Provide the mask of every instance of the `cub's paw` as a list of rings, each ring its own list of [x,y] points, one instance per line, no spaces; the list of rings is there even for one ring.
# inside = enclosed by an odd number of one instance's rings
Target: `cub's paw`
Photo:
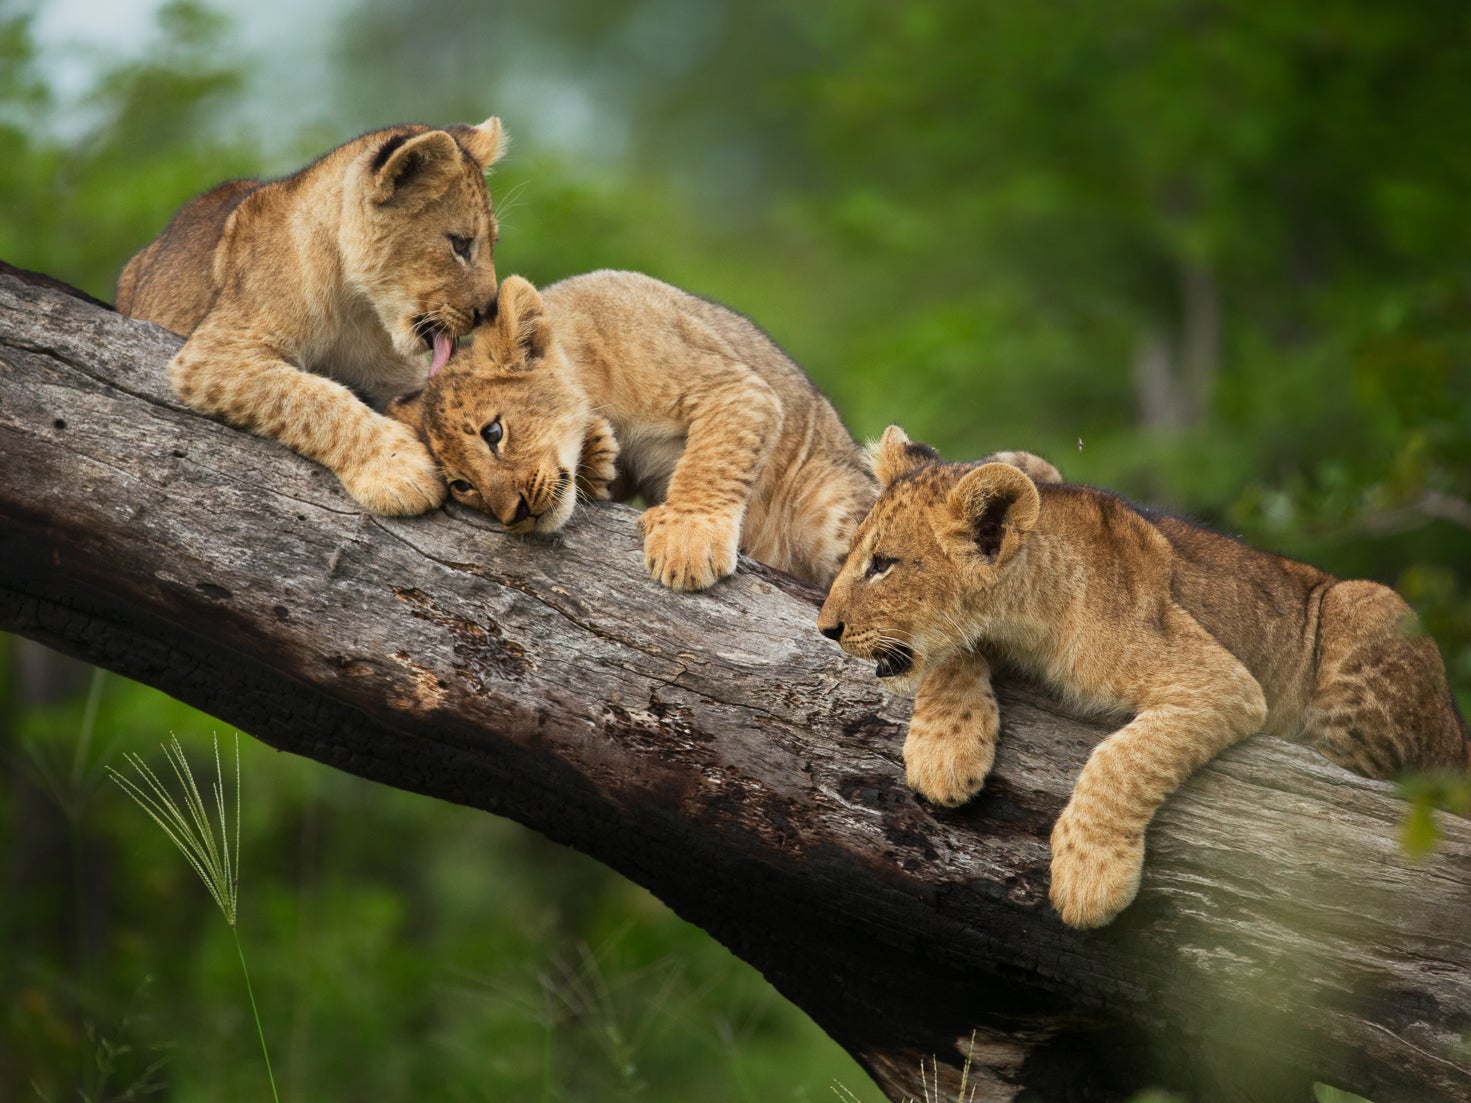
[[[1066,924],[1078,928],[1101,927],[1113,920],[1136,897],[1142,873],[1144,852],[1144,833],[1105,830],[1087,821],[1070,801],[1055,825],[1051,837],[1052,858],[1050,899]]]
[[[995,733],[973,723],[961,723],[957,716],[925,717],[917,710],[910,724],[903,751],[909,786],[932,804],[943,807],[953,807],[963,804],[981,790],[995,759]]]
[[[648,508],[641,516],[640,524],[644,539],[646,566],[652,576],[669,588],[682,591],[700,590],[733,573],[737,565],[739,525],[729,517],[672,509],[665,503]]]
[[[591,422],[584,440],[578,466],[577,482],[580,495],[591,500],[607,500],[611,497],[610,488],[617,475],[616,462],[620,449],[609,422],[601,418],[594,418]]]
[[[420,514],[443,504],[447,495],[447,488],[429,451],[408,426],[396,421],[381,418],[374,435],[372,448],[363,450],[363,459],[336,472],[348,492],[366,508],[378,514],[400,516]]]

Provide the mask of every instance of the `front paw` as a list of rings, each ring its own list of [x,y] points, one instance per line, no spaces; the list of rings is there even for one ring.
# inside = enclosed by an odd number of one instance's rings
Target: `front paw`
[[[589,500],[608,500],[612,497],[610,488],[617,475],[616,462],[620,449],[610,423],[602,418],[594,418],[590,424],[584,440],[579,461],[577,481],[580,493]]]
[[[363,450],[363,458],[336,472],[343,485],[356,500],[374,513],[393,516],[403,516],[419,514],[442,505],[447,495],[447,488],[430,453],[408,426],[392,420],[382,418],[373,437],[372,448]]]
[[[951,807],[963,804],[981,790],[995,759],[994,730],[988,733],[969,725],[962,725],[954,716],[937,719],[927,719],[917,714],[911,720],[904,747],[908,785],[933,805]]]
[[[665,503],[648,508],[641,516],[640,525],[644,538],[646,566],[652,576],[670,589],[685,591],[700,590],[733,573],[737,564],[739,525],[729,517],[672,509]]]
[[[1142,829],[1135,831],[1126,826],[1109,829],[1077,811],[1076,802],[1070,802],[1055,825],[1051,837],[1052,858],[1050,899],[1065,923],[1076,928],[1091,928],[1107,924],[1132,902],[1138,891],[1143,868],[1144,838]]]

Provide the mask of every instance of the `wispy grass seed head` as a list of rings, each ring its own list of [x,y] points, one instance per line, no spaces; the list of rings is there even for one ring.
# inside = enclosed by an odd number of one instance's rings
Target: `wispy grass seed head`
[[[137,781],[109,767],[109,774],[163,830],[200,877],[231,927],[237,926],[240,823],[240,789],[239,736],[235,735],[234,853],[231,852],[223,774],[217,736],[214,740],[216,779],[211,787],[215,808],[213,816],[207,806],[176,736],[171,735],[169,745],[160,745],[179,785],[177,797],[137,753],[123,756],[138,775]],[[214,819],[217,815],[219,835],[216,839]]]

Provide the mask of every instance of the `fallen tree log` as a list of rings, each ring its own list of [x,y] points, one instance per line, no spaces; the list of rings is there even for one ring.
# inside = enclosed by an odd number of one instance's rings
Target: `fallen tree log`
[[[1390,786],[1350,775],[1303,748],[1261,738],[1233,749],[1190,781],[1154,822],[1141,896],[1112,926],[1091,933],[1065,929],[1047,903],[1048,833],[1099,730],[1027,687],[1002,683],[1003,737],[996,771],[981,797],[957,812],[933,812],[904,787],[900,755],[906,703],[885,698],[868,670],[815,633],[815,593],[751,562],[705,595],[672,595],[645,576],[633,512],[618,506],[585,507],[556,541],[514,538],[463,508],[403,521],[364,515],[325,470],[275,445],[189,413],[170,398],[162,369],[179,340],[26,273],[0,270],[0,626],[162,689],[278,747],[389,785],[507,815],[606,863],[649,889],[755,966],[855,1056],[891,1098],[922,1097],[921,1062],[936,1061],[941,1098],[954,1098],[966,1062],[979,1099],[1106,1100],[1156,1085],[1205,1099],[1305,1100],[1315,1079],[1384,1101],[1471,1099],[1471,821],[1447,815],[1436,854],[1412,864],[1395,842],[1403,805]]]

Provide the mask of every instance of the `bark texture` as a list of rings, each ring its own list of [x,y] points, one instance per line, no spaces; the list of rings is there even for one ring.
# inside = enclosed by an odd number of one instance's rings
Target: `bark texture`
[[[1048,833],[1099,730],[1026,687],[1002,685],[1003,740],[993,781],[966,809],[937,814],[905,789],[900,751],[907,704],[883,696],[870,672],[815,633],[815,593],[751,563],[705,595],[676,596],[646,578],[632,511],[594,505],[553,542],[504,536],[488,519],[458,508],[406,521],[365,516],[325,470],[275,445],[185,411],[169,395],[163,368],[179,339],[9,268],[0,284],[0,626],[163,689],[280,748],[388,784],[506,815],[616,867],[751,962],[863,1063],[890,1096],[923,1098],[921,1062],[937,1061],[941,1099],[954,1099],[965,1061],[979,1100],[1114,1100],[1154,1084],[1202,1099],[1305,1100],[1315,1079],[1385,1101],[1471,1099],[1471,821],[1443,815],[1443,843],[1428,862],[1407,862],[1395,841],[1403,807],[1390,786],[1353,777],[1302,748],[1260,739],[1236,748],[1193,778],[1153,823],[1141,896],[1113,926],[1087,934],[1065,929],[1047,903]]]

